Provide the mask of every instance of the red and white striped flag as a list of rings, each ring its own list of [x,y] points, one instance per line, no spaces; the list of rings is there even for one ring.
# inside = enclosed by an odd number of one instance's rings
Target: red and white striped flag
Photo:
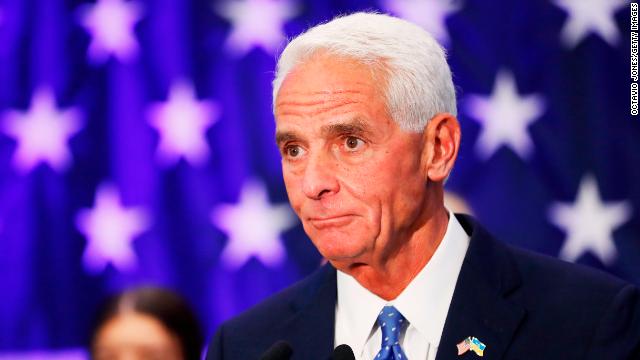
[[[459,343],[457,344],[458,354],[459,355],[461,355],[469,351],[470,347],[470,338],[466,338]]]

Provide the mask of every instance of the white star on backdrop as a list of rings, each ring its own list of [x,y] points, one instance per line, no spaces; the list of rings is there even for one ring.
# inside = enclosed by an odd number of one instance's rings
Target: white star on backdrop
[[[554,0],[554,3],[565,11],[568,16],[563,27],[561,37],[566,47],[574,47],[583,40],[591,33],[596,34],[612,46],[619,41],[620,37],[614,16],[616,11],[628,4],[628,0]]]
[[[79,9],[80,21],[91,35],[91,41],[88,50],[89,59],[95,64],[99,64],[105,62],[112,55],[121,62],[127,62],[135,59],[138,53],[138,44],[135,37],[134,30],[135,25],[142,18],[142,6],[138,3],[133,1],[113,0],[99,0],[95,5],[85,5]]]
[[[476,145],[476,152],[481,159],[485,160],[489,158],[502,146],[507,146],[522,158],[526,159],[531,155],[534,145],[528,134],[528,127],[544,113],[544,102],[542,96],[535,94],[523,96],[519,95],[514,77],[510,72],[500,71],[496,76],[491,96],[468,95],[464,101],[465,109],[468,114],[482,126]]]
[[[209,150],[206,138],[206,130],[213,125],[219,116],[219,107],[214,101],[198,100],[192,85],[185,81],[177,81],[171,88],[166,102],[153,104],[149,108],[149,124],[158,131],[160,138],[157,153],[159,160],[166,165],[173,165],[182,157],[193,165],[201,165],[206,162],[209,156]]]
[[[76,217],[76,225],[78,229],[87,238],[87,245],[83,257],[84,266],[89,272],[97,273],[104,270],[109,262],[120,271],[129,271],[135,269],[137,265],[137,260],[132,245],[133,239],[146,230],[150,223],[149,216],[145,210],[139,207],[133,208],[125,208],[122,204],[117,190],[113,185],[103,184],[97,189],[94,206],[91,210],[85,209],[80,211]]]
[[[461,8],[461,6],[458,2],[443,0],[384,0],[382,4],[386,10],[396,15],[420,26],[431,34],[437,40],[445,46],[449,42],[449,36],[445,21],[447,17]]]
[[[280,238],[280,233],[294,226],[297,221],[288,204],[276,205],[270,205],[266,189],[262,183],[255,181],[248,181],[243,187],[239,201],[236,205],[219,205],[211,212],[211,220],[213,224],[228,235],[228,241],[221,255],[222,264],[230,269],[237,269],[241,267],[253,256],[257,257],[265,266],[274,267],[282,263],[287,254]]]
[[[225,45],[226,50],[233,55],[239,57],[244,56],[255,47],[261,47],[267,54],[274,54],[286,38],[283,29],[284,23],[297,15],[299,11],[297,6],[288,0],[227,0],[221,4],[214,6],[215,11],[221,16],[231,22],[232,29],[226,40]]]
[[[629,220],[632,212],[630,201],[603,202],[599,194],[597,182],[593,176],[587,175],[581,181],[574,204],[569,204],[557,202],[550,207],[549,216],[552,223],[565,231],[567,237],[559,253],[560,258],[570,261],[575,261],[584,253],[589,251],[599,258],[605,265],[610,265],[617,255],[612,233],[615,229]]]
[[[17,148],[13,155],[13,163],[15,168],[22,173],[28,172],[35,168],[39,163],[46,163],[53,169],[57,171],[65,171],[71,163],[72,159],[68,146],[68,140],[82,128],[81,113],[76,107],[60,110],[56,107],[55,97],[51,89],[43,87],[35,90],[32,96],[30,107],[27,111],[9,111],[5,113],[2,125],[3,132],[17,141]]]

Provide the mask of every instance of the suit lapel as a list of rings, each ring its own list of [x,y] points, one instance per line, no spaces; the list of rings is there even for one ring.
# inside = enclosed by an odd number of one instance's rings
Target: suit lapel
[[[469,356],[458,356],[456,345],[469,336],[475,337],[486,345],[482,359],[501,359],[513,335],[525,314],[525,310],[520,306],[508,300],[508,295],[519,286],[520,280],[517,269],[507,248],[493,239],[490,235],[469,217],[457,215],[458,220],[471,236],[469,247],[460,272],[438,349],[437,360],[469,359]]]
[[[337,288],[336,271],[331,265],[327,264],[320,271],[306,289],[302,295],[292,301],[293,316],[284,323],[282,328],[286,339],[291,345],[294,350],[292,359],[303,359],[307,360],[324,359],[329,359],[332,353],[334,342],[335,308],[337,296]]]

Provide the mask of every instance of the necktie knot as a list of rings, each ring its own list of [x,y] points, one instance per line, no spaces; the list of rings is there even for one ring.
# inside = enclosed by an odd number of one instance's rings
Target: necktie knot
[[[399,335],[404,324],[405,319],[399,311],[394,306],[385,306],[379,314],[378,317],[378,323],[381,329],[382,335],[382,347],[391,346],[398,345],[399,339]]]

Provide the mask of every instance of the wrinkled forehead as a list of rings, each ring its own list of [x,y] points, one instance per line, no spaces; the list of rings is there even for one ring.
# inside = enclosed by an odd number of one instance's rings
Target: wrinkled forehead
[[[325,53],[321,53],[313,56],[300,63],[287,74],[276,96],[275,103],[275,109],[276,120],[280,117],[288,114],[295,109],[299,110],[306,109],[312,113],[316,111],[323,111],[325,107],[332,107],[347,104],[374,100],[384,102],[384,86],[385,82],[381,76],[370,66],[352,58]]]

